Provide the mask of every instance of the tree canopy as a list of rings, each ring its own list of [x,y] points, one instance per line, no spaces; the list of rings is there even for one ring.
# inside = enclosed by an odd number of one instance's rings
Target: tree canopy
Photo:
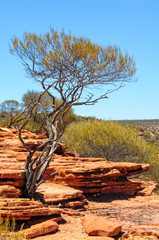
[[[34,33],[24,33],[23,39],[13,38],[10,47],[10,51],[18,56],[23,64],[27,73],[37,81],[41,83],[44,89],[48,88],[49,91],[53,90],[55,94],[59,94],[60,98],[68,102],[74,103],[74,105],[87,104],[93,104],[103,98],[107,98],[108,93],[116,90],[127,82],[132,80],[136,71],[134,58],[125,53],[123,53],[119,47],[115,46],[102,47],[97,44],[92,43],[91,41],[85,38],[73,36],[72,34],[67,34],[63,31],[60,33],[52,29],[44,35],[38,35]],[[99,90],[98,95],[96,90],[93,94],[92,87],[101,89]]]

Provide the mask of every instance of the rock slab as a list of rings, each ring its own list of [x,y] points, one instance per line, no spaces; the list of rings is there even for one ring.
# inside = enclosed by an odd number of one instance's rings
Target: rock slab
[[[62,210],[63,209],[56,208],[52,208],[46,207],[40,202],[32,200],[21,198],[0,198],[0,213],[3,220],[7,219],[8,216],[10,218],[8,219],[23,220],[27,220],[31,218],[31,217],[40,216],[61,216]]]
[[[59,227],[57,223],[54,221],[50,219],[50,220],[31,226],[31,228],[24,230],[23,233],[26,239],[27,238],[35,238],[35,237],[51,233],[51,232],[55,232]]]
[[[87,215],[82,218],[82,223],[83,225],[85,230],[89,236],[98,236],[113,237],[118,235],[121,231],[122,226],[121,225],[119,222],[110,220],[100,216],[96,216],[91,214],[89,215]]]

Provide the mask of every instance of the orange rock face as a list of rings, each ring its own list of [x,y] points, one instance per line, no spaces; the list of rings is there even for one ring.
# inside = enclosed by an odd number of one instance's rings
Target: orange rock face
[[[58,171],[58,174],[47,181],[63,184],[80,190],[86,193],[121,193],[127,195],[133,195],[139,193],[144,195],[144,191],[145,185],[140,181],[133,181],[127,177],[148,171],[151,165],[147,164],[131,163],[125,162],[121,163],[113,162],[109,162],[104,159],[98,158],[85,158],[66,156],[64,154],[69,155],[63,146],[59,144],[58,151],[54,154],[51,162],[44,176],[45,178],[50,172]],[[0,128],[0,142],[1,146],[0,151],[0,164],[1,168],[0,173],[0,185],[5,184],[9,184],[11,181],[13,186],[20,188],[24,185],[24,164],[26,160],[27,154],[26,149],[23,147],[18,138],[18,129],[12,129]],[[29,147],[33,149],[44,141],[46,137],[41,135],[35,134],[24,130],[22,133],[24,139]]]
[[[148,236],[151,236],[150,240],[158,233],[159,235],[159,196],[155,195],[143,197],[143,196],[130,197],[118,196],[114,197],[106,195],[102,196],[103,195],[91,198],[90,202],[88,198],[87,212],[101,216],[106,216],[113,220],[118,220],[122,225],[122,232],[128,233],[129,238],[128,239],[149,239]],[[137,238],[142,235],[146,237],[141,238]],[[127,239],[126,236],[122,239]],[[134,236],[136,235],[136,238],[132,238]]]
[[[7,185],[0,185],[0,197],[16,198],[18,198],[21,194],[21,190],[13,186]]]
[[[34,216],[42,216],[61,215],[62,209],[56,208],[50,208],[46,207],[40,202],[32,200],[20,198],[0,198],[0,209],[1,217],[4,219],[6,219],[8,215],[10,219],[21,220],[27,220]]]
[[[92,215],[87,215],[82,219],[82,223],[86,232],[91,236],[103,236],[110,237],[117,236],[121,231],[122,226],[121,225],[120,223],[116,221],[112,221],[109,219],[104,218],[104,217]]]
[[[36,200],[37,199],[39,199],[43,202],[50,204],[60,204],[61,207],[63,207],[78,208],[83,207],[87,202],[84,196],[83,197],[83,192],[79,190],[66,186],[60,185],[62,184],[48,183],[43,183],[38,189],[35,195]]]
[[[119,163],[109,162],[104,159],[99,159],[67,157],[61,157],[54,154],[54,161],[50,165],[46,172],[45,176],[53,171],[58,171],[58,174],[53,178],[47,181],[53,181],[59,183],[66,184],[70,186],[81,190],[85,193],[120,193],[128,195],[133,195],[144,188],[141,182],[135,182],[127,179],[127,177],[147,171],[151,166],[148,164],[141,164],[122,162],[124,163]]]
[[[121,223],[123,226],[121,231],[128,232],[121,239],[132,239],[136,240],[141,239],[150,239],[148,238],[136,238],[144,234],[153,233],[150,235],[156,237],[155,232],[159,232],[158,225],[159,213],[158,211],[159,199],[152,197],[139,197],[139,196],[124,200],[112,200],[106,199],[105,202],[103,195],[99,202],[96,197],[96,204],[93,206],[93,200],[89,201],[89,195],[87,195],[88,201],[87,213],[101,215],[100,217],[95,216],[90,218],[84,217],[83,223],[90,233],[101,235],[102,236],[91,237],[85,232],[81,224],[80,217],[83,213],[73,212],[70,210],[66,209],[61,213],[62,209],[43,206],[42,202],[19,198],[21,190],[25,183],[24,165],[28,154],[26,150],[19,141],[17,133],[17,129],[8,129],[0,127],[0,212],[3,219],[5,220],[8,214],[10,219],[14,218],[17,220],[28,220],[35,225],[32,230],[26,230],[26,236],[34,237],[37,236],[36,239],[75,240],[73,239],[84,240],[100,239],[104,240],[109,239],[115,239],[107,236],[116,236],[121,230]],[[82,206],[87,202],[82,193],[94,193],[96,196],[102,193],[108,194],[139,195],[141,196],[150,195],[156,186],[155,182],[148,182],[132,179],[131,176],[142,173],[149,170],[150,164],[128,163],[127,162],[119,163],[109,162],[104,159],[98,158],[82,158],[67,151],[60,143],[46,172],[44,177],[53,171],[58,171],[58,174],[39,187],[37,191],[36,198],[48,204],[55,204],[65,208],[76,208]],[[33,149],[47,139],[44,136],[35,134],[25,131],[22,132],[25,141],[29,147]],[[57,225],[53,223],[54,228],[51,230],[51,222],[47,222],[43,225],[36,225],[42,223],[44,219],[49,221],[51,217],[58,222],[63,219],[64,214],[68,225],[62,224],[58,226],[60,230],[49,236],[39,236],[58,229]],[[103,216],[109,216],[110,220],[115,220],[112,230],[112,221],[103,220]],[[93,222],[97,223],[93,230],[92,218],[96,218]],[[38,233],[40,226],[43,230]]]
[[[59,227],[57,223],[56,222],[52,220],[48,220],[48,221],[31,226],[31,228],[24,230],[23,233],[26,238],[35,238],[35,237],[51,233],[51,232],[55,232]]]

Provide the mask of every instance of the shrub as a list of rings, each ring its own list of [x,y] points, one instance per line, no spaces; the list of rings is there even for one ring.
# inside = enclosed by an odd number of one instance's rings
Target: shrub
[[[101,121],[97,122],[92,120],[93,121],[81,122],[73,123],[67,128],[63,137],[64,140],[69,149],[74,150],[81,154],[81,156],[88,157],[102,157],[108,160],[113,161],[127,161],[146,162],[153,161],[157,155],[154,146],[150,145],[140,138],[136,132],[131,128],[123,126],[119,123],[111,121]]]
[[[3,240],[21,240],[23,239],[23,235],[22,231],[23,225],[21,227],[19,232],[15,232],[16,225],[15,220],[14,218],[11,222],[8,217],[4,222],[1,216],[0,219],[0,239]]]
[[[148,174],[152,177],[150,178],[159,181],[158,172],[159,167],[158,154],[158,150],[156,145],[147,142],[139,137],[136,131],[132,127],[126,126],[122,126],[120,123],[112,121],[100,121],[90,120],[92,121],[80,122],[76,122],[71,124],[66,130],[63,136],[63,139],[70,150],[77,151],[81,156],[86,157],[100,157],[105,158],[110,161],[121,161],[149,163],[153,166],[152,167]]]

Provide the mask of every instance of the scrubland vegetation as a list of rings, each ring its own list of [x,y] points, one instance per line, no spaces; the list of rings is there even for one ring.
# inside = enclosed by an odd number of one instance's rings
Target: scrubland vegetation
[[[153,180],[159,181],[158,173],[159,169],[159,151],[157,142],[150,141],[150,139],[146,137],[144,130],[141,135],[141,126],[136,126],[129,124],[122,124],[118,122],[114,121],[108,121],[86,120],[72,123],[66,130],[63,136],[63,138],[66,143],[68,148],[73,151],[76,151],[85,157],[101,157],[105,158],[110,161],[120,161],[137,162],[148,163],[152,165],[151,170],[150,169],[146,175],[149,178]]]
[[[29,113],[32,107],[36,102],[38,98],[41,93],[33,90],[24,94],[22,98],[22,102],[20,104],[18,101],[12,100],[7,100],[1,103],[0,106],[0,125],[3,126],[12,127],[12,126],[17,128],[21,126],[29,116]],[[26,130],[31,131],[37,133],[42,133],[46,135],[48,135],[48,130],[49,132],[46,122],[46,115],[50,113],[52,106],[53,105],[52,100],[48,94],[46,93],[41,99],[38,105],[34,110],[30,119],[26,125],[25,128]],[[66,115],[65,113],[64,120],[64,122],[65,126],[66,126],[76,119],[76,115],[74,114],[72,109],[70,108]],[[56,99],[55,107],[57,108],[61,103],[60,100]],[[61,117],[59,116],[58,120]]]

